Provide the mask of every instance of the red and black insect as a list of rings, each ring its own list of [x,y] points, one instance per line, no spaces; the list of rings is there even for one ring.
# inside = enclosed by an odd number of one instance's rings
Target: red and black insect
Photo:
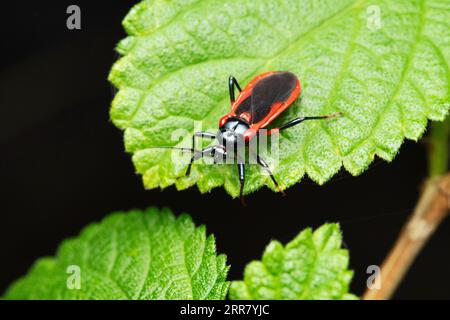
[[[237,81],[232,75],[229,79],[229,93],[231,104],[231,111],[219,120],[219,130],[216,134],[208,132],[196,132],[193,136],[192,148],[174,148],[193,153],[185,175],[189,175],[194,161],[207,156],[214,158],[215,162],[223,161],[228,156],[228,146],[234,146],[236,151],[234,155],[238,169],[240,185],[240,197],[243,201],[243,192],[245,180],[245,162],[236,145],[242,140],[247,146],[250,140],[260,133],[261,129],[265,128],[299,97],[301,89],[299,80],[293,73],[285,71],[268,71],[257,76],[242,90]],[[325,119],[336,117],[339,113],[329,115],[301,117],[292,120],[277,128],[265,130],[265,134],[269,135],[296,125],[306,120]],[[219,144],[207,147],[199,151],[195,150],[195,137],[217,139]],[[278,190],[282,191],[268,165],[257,153],[256,160],[259,165],[267,171]],[[240,93],[235,100],[235,86]]]

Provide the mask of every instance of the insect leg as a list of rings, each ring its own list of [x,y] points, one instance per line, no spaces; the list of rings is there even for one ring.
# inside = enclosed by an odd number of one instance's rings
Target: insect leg
[[[189,164],[185,174],[185,176],[189,176],[191,172],[191,169],[193,162],[204,157],[206,155],[210,155],[214,148],[214,146],[213,146],[205,148],[201,151],[196,151],[192,157]]]
[[[256,155],[258,164],[266,170],[269,174],[272,180],[279,192],[280,192],[284,195],[285,195],[284,191],[281,188],[275,178],[267,163],[258,155]]]
[[[230,76],[229,79],[229,91],[230,99],[231,103],[234,103],[235,99],[234,85],[235,86],[236,86],[240,92],[242,91],[241,88],[238,83],[236,79],[232,76]]]
[[[195,150],[195,138],[198,137],[204,138],[215,139],[217,135],[209,132],[199,131],[200,132],[195,132],[193,136],[192,137],[192,149]]]
[[[343,114],[340,112],[322,116],[312,116],[300,117],[292,120],[284,124],[278,128],[274,128],[267,131],[267,135],[269,135],[282,130],[289,128],[307,120],[318,120],[335,118],[340,116]]]
[[[148,148],[161,149],[168,149],[179,150],[185,152],[195,153],[198,152],[195,148],[195,137],[200,137],[204,138],[215,139],[216,137],[216,135],[212,133],[208,132],[196,132],[192,137],[192,147],[190,148],[182,147],[162,146],[154,147],[150,147]]]
[[[238,170],[240,185],[240,197],[241,203],[245,206],[246,204],[243,195],[244,186],[245,182],[245,164],[243,163],[238,163],[237,166],[238,166]]]

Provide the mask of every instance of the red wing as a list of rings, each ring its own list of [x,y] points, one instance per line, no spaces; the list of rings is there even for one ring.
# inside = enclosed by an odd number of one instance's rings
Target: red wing
[[[270,71],[262,74],[256,77],[245,87],[232,107],[231,114],[242,119],[249,123],[251,128],[255,130],[266,127],[271,122],[283,111],[296,100],[300,93],[300,84],[298,78],[293,74],[289,72],[284,72]]]

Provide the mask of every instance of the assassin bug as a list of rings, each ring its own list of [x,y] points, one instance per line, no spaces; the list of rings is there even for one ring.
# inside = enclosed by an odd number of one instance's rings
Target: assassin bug
[[[186,171],[185,176],[189,176],[193,162],[206,156],[212,157],[215,163],[221,161],[227,156],[228,146],[237,146],[238,142],[242,141],[247,145],[252,138],[259,134],[260,130],[265,128],[299,97],[301,89],[299,80],[293,73],[285,71],[270,71],[261,74],[252,79],[242,90],[238,82],[233,76],[229,76],[229,93],[231,105],[231,111],[219,119],[219,130],[216,134],[202,131],[194,133],[192,137],[192,148],[186,148],[168,147],[172,149],[176,149],[193,153]],[[294,126],[306,120],[327,119],[337,117],[341,113],[336,113],[328,115],[300,117],[292,120],[277,128],[265,130],[265,134],[270,135]],[[242,159],[238,148],[233,148],[237,151],[234,156],[237,163],[240,186],[240,198],[243,203],[243,192],[245,181],[245,163]],[[219,144],[207,147],[199,151],[195,149],[195,137],[217,139]],[[259,155],[255,154],[257,163],[270,175],[271,179],[280,192],[283,192],[268,165]],[[239,95],[235,100],[235,87],[240,91]]]

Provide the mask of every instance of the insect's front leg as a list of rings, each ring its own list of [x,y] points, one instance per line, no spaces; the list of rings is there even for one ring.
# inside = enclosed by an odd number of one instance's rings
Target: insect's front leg
[[[195,132],[193,136],[192,137],[192,149],[195,150],[196,150],[195,142],[195,138],[198,137],[204,138],[215,139],[217,135],[209,132],[199,131],[200,132]]]
[[[186,171],[185,176],[189,176],[191,172],[191,169],[193,162],[197,160],[202,158],[207,155],[211,155],[212,151],[214,150],[214,146],[213,146],[205,148],[201,151],[195,151],[193,156],[191,157],[190,162]]]
[[[229,79],[229,89],[230,101],[232,105],[235,101],[235,94],[234,87],[235,85],[238,89],[240,93],[242,90],[237,81],[233,76],[230,76]]]
[[[212,133],[200,131],[201,132],[195,132],[193,136],[192,137],[192,147],[191,149],[193,153],[193,155],[190,160],[188,167],[184,176],[189,176],[191,172],[191,168],[194,161],[199,159],[203,157],[205,155],[212,152],[213,148],[214,147],[209,147],[201,151],[197,151],[196,149],[195,142],[195,138],[198,137],[204,138],[215,139],[216,135]]]

